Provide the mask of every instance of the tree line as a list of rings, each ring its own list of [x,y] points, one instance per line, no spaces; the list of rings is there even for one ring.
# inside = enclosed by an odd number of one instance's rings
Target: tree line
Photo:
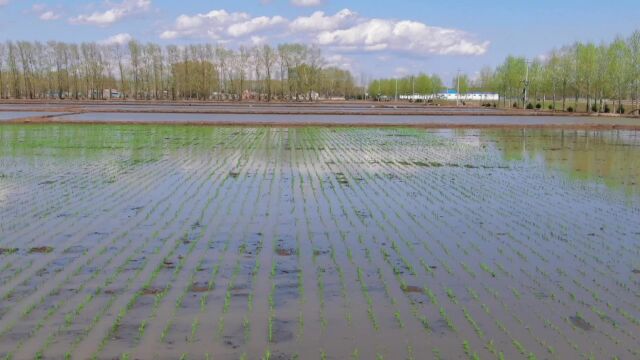
[[[579,42],[553,50],[547,56],[529,61],[523,57],[508,56],[501,65],[493,69],[489,67],[483,69],[477,79],[470,84],[471,89],[500,93],[504,106],[521,106],[573,111],[600,112],[628,112],[624,105],[630,102],[633,109],[638,109],[640,90],[640,30],[628,37],[618,37],[609,43]]]
[[[504,107],[517,107],[540,108],[570,111],[605,112],[615,112],[622,113],[640,109],[640,30],[627,37],[618,37],[610,43],[578,42],[572,45],[553,50],[546,56],[529,61],[524,57],[508,56],[504,62],[495,68],[485,67],[473,78],[466,74],[460,74],[453,78],[451,89],[459,87],[462,94],[470,92],[490,92],[499,94]],[[438,77],[421,74],[417,76],[408,76],[397,80],[397,94],[402,95],[416,94],[429,95],[440,92],[445,89]],[[370,94],[391,97],[396,95],[396,79],[380,79],[371,82],[368,89]],[[630,102],[631,108],[624,109]]]
[[[300,44],[284,44],[274,47],[267,45],[248,47],[242,46],[236,50],[209,44],[197,44],[185,46],[146,44],[135,41],[126,44],[68,43],[51,41],[46,43],[21,41],[17,42],[8,41],[0,44],[0,99],[88,99],[97,100],[113,98],[148,100],[233,100],[252,99],[270,101],[275,99],[286,100],[311,100],[320,96],[327,98],[337,97],[350,98],[360,93],[351,72],[335,67],[327,66],[319,48]]]
[[[394,98],[398,95],[420,94],[425,95],[433,95],[442,91],[444,87],[442,79],[437,75],[429,75],[422,73],[416,76],[407,76],[397,79],[393,78],[377,79],[369,83],[368,92],[372,97],[377,98],[385,97],[390,98]]]

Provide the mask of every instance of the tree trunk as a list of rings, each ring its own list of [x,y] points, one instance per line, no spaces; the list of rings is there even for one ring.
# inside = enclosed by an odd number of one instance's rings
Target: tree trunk
[[[564,82],[563,80],[562,98],[562,103],[563,107],[562,111],[565,111],[566,109],[566,79]]]
[[[590,97],[590,86],[588,83],[587,88],[587,105],[586,103],[587,109],[587,113],[591,113],[591,109],[590,102],[591,98]]]
[[[640,110],[640,104],[637,102],[639,101],[638,96],[638,81],[636,81],[636,92],[635,96],[636,100],[635,98],[636,104],[636,110],[637,112],[639,108]],[[640,115],[640,113],[637,114]]]

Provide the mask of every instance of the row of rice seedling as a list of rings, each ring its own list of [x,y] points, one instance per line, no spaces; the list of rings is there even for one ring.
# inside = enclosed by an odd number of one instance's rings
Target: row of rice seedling
[[[389,264],[398,283],[397,289],[401,289],[406,297],[408,298],[411,309],[411,313],[420,323],[427,330],[429,330],[429,321],[428,317],[416,311],[415,303],[411,297],[413,292],[418,291],[419,287],[412,285],[408,285],[401,275],[406,272],[408,274],[415,275],[415,268],[406,258],[399,249],[399,244],[393,238],[396,234],[390,236],[391,232],[387,232],[387,240],[391,249],[387,250],[383,247],[381,253],[385,262]],[[376,220],[375,213],[379,213],[383,221],[387,221],[386,225],[380,221],[376,221],[379,226],[384,229],[387,226],[394,228],[393,224],[389,223],[387,214],[378,212],[380,208],[389,208],[385,205],[379,207],[375,211],[367,210],[374,215],[373,219]],[[413,244],[401,238],[408,251],[413,251]],[[429,266],[424,266],[429,274],[432,270]],[[394,254],[395,260],[391,260],[391,254]],[[367,179],[372,182],[374,179]],[[414,334],[420,331],[413,331]],[[426,264],[422,260],[421,264]],[[397,317],[398,313],[393,313]],[[369,181],[364,184],[369,184]]]
[[[166,254],[164,257],[156,257],[159,261],[160,265],[157,265],[152,275],[152,278],[158,273],[160,268],[167,269],[172,267],[175,268],[175,265],[167,260]],[[188,244],[185,244],[184,238],[178,233],[173,234],[169,237],[176,237],[176,246],[172,252],[175,253],[179,248],[183,248],[188,246]],[[182,222],[183,224],[182,226],[187,229],[193,226],[190,220],[192,219],[191,216],[186,216]],[[137,290],[136,289],[136,293],[153,292],[153,290],[146,288],[143,285],[143,289]],[[160,248],[157,246],[153,253],[157,253]],[[194,207],[195,210],[190,210],[192,213],[198,210],[198,208]],[[179,208],[176,214],[180,212]],[[189,198],[186,198],[187,202],[188,202]],[[203,199],[207,199],[204,196]]]
[[[75,258],[78,263],[85,260],[79,260],[79,258],[82,254],[82,256],[86,256],[89,254],[86,252],[83,253],[75,254],[73,258],[74,260]],[[22,282],[27,283],[30,281],[30,278],[28,278]],[[43,263],[41,261],[40,266],[47,265],[49,264],[45,263],[47,262]],[[99,252],[95,252],[93,256],[99,255],[100,252],[98,251]],[[29,293],[23,293],[24,296],[29,295]],[[24,299],[23,298],[19,299],[23,302]],[[42,293],[42,289],[37,289],[40,290]],[[72,273],[68,273],[69,276]],[[103,248],[104,249],[100,251],[102,251],[105,249]],[[33,298],[33,296],[30,297]]]
[[[179,187],[175,188],[178,189],[179,189]],[[169,225],[168,223],[167,225]],[[125,234],[126,236],[126,233]]]
[[[98,230],[95,228],[91,229],[89,226],[89,228],[76,235],[69,238],[69,240],[65,239],[63,244],[53,243],[51,244],[56,246],[56,248],[50,247],[46,247],[42,248],[51,250],[43,251],[43,255],[39,256],[38,268],[30,268],[29,271],[23,271],[20,278],[16,279],[14,283],[25,282],[30,280],[30,277],[33,277],[34,272],[39,270],[46,265],[51,266],[54,260],[65,254],[70,253],[73,255],[82,255],[82,252],[75,249],[85,249],[84,243],[86,242],[86,238],[91,231]],[[5,288],[9,289],[13,286],[10,282],[9,284],[5,284]],[[67,228],[71,224],[66,224]],[[50,263],[45,262],[50,259]],[[153,176],[153,172],[149,175]],[[82,244],[81,248],[78,244]]]
[[[50,152],[30,153],[15,145],[23,157],[62,160],[45,168],[18,163],[9,155],[0,156],[9,177],[0,179],[0,188],[10,192],[0,211],[8,220],[0,230],[0,240],[13,250],[0,253],[7,263],[0,267],[0,292],[8,300],[0,306],[0,341],[3,357],[138,358],[161,356],[176,358],[420,358],[428,354],[434,358],[637,358],[639,317],[636,255],[640,254],[637,199],[583,180],[570,180],[537,158],[505,159],[505,150],[491,132],[411,129],[234,128],[124,127],[92,129],[90,140],[68,149],[58,133],[46,134],[39,127],[30,146],[52,147]],[[13,181],[20,176],[44,199],[29,199]],[[52,251],[30,252],[49,233]],[[84,146],[97,148],[87,156],[76,154]],[[111,180],[89,186],[105,175]],[[508,141],[524,136],[515,130]]]
[[[187,216],[183,224],[187,233],[179,238],[180,246],[167,256],[157,266],[155,271],[159,272],[160,277],[152,281],[150,280],[142,291],[143,295],[146,289],[150,289],[150,293],[156,292],[150,317],[142,321],[138,318],[133,318],[128,328],[139,329],[143,326],[144,331],[138,344],[138,349],[150,349],[145,344],[158,342],[165,343],[175,320],[174,315],[181,307],[187,293],[192,287],[189,281],[193,272],[197,270],[199,261],[189,261],[193,253],[202,256],[207,243],[202,240],[205,235],[206,231],[201,224],[205,223],[205,216],[210,208],[217,210],[213,205],[216,199],[202,195],[201,200],[202,206],[191,206],[189,212],[194,210],[198,217]],[[227,183],[229,170],[217,171],[213,169],[204,179],[199,188],[205,194],[217,194],[224,193],[230,197],[232,193],[226,194],[223,185]],[[105,345],[108,352],[119,354],[127,345],[116,343]],[[239,158],[239,154],[234,154],[231,160],[221,163],[222,169],[227,169]],[[148,305],[142,308],[136,307],[136,314],[145,313],[144,309],[149,309]],[[127,308],[133,308],[136,301],[132,301],[127,304]],[[191,267],[191,272],[183,271],[186,265]],[[218,192],[214,191],[219,186],[223,186],[222,191]],[[133,355],[137,352],[142,350],[134,350]],[[227,202],[232,198],[226,197]],[[162,314],[161,319],[156,315]],[[162,349],[154,349],[158,351]]]
[[[214,179],[214,171],[208,176],[207,183],[204,193],[212,195],[205,197],[206,202],[195,222],[190,224],[186,231],[180,238],[182,245],[178,249],[159,264],[152,277],[145,284],[141,291],[143,296],[139,297],[130,307],[136,308],[136,316],[130,316],[123,320],[120,327],[124,329],[138,328],[137,344],[153,336],[147,334],[159,328],[154,324],[158,314],[171,314],[170,304],[175,303],[177,307],[185,297],[184,292],[175,299],[171,299],[171,291],[182,286],[186,289],[191,289],[190,280],[202,261],[196,261],[191,272],[183,271],[186,266],[194,263],[188,261],[193,253],[204,256],[204,245],[202,240],[209,225],[201,226],[204,221],[204,217],[213,202],[218,200],[219,192],[212,191],[218,186],[222,186],[220,182],[224,183],[220,176]],[[127,348],[126,337],[114,335],[115,339],[119,341],[110,341],[106,346],[106,353],[113,353],[118,354],[118,349]],[[170,325],[165,325],[162,331],[161,341],[163,340]],[[153,298],[152,306],[150,301],[144,301],[144,296]],[[167,324],[172,324],[172,317],[168,318]],[[189,274],[189,280],[184,279]],[[118,342],[125,341],[125,345]],[[148,314],[145,318],[144,314]]]
[[[357,246],[359,242],[356,235],[352,233],[351,236],[340,236],[345,246],[344,250],[338,252],[342,256],[348,258],[343,261],[354,265],[354,269],[348,269],[350,270],[362,274],[362,269],[358,265],[355,258],[359,258],[360,253],[355,253],[351,251],[349,246]],[[365,291],[363,295],[365,300],[369,305],[368,310],[366,314],[369,319],[369,322],[373,322],[372,328],[375,329],[379,326],[376,322],[375,317],[375,312],[373,308],[374,305],[369,294]],[[331,188],[335,191],[339,191],[350,188],[348,186],[344,186],[340,181],[332,176],[326,178],[329,182],[333,182]],[[351,207],[343,204],[338,204],[333,207],[341,210],[345,216],[349,216],[345,212],[345,210]],[[333,214],[328,217],[333,222],[335,227],[339,228],[343,226],[336,222],[337,214]],[[326,197],[328,201],[335,200],[339,201],[343,197],[339,194],[336,196],[332,196]],[[367,286],[363,287],[363,280],[358,286],[364,290],[368,290]],[[398,313],[396,312],[393,318],[395,323],[397,323]],[[362,321],[354,321],[357,325],[361,325]],[[346,219],[351,225],[354,222]],[[380,286],[384,286],[384,282],[382,280]],[[341,231],[341,233],[347,233],[347,231]],[[359,279],[364,280],[363,275]],[[328,171],[329,174],[334,174],[330,171]],[[364,331],[358,331],[358,333],[362,333]],[[346,242],[351,241],[350,245]],[[377,358],[380,354],[376,354]],[[361,261],[366,262],[366,259]],[[365,258],[363,255],[361,259]]]

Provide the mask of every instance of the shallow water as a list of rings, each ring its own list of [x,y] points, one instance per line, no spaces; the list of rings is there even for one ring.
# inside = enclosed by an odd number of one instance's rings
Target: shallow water
[[[525,358],[533,353],[538,359],[611,358],[638,358],[640,326],[640,262],[640,133],[629,131],[363,129],[207,127],[110,125],[0,125],[0,297],[0,357],[33,358],[39,349],[46,358],[63,358],[68,351],[76,358],[117,358],[126,353],[133,358],[204,358],[207,353],[214,359],[261,358],[267,351],[276,358],[375,358],[395,359],[417,357],[467,358],[475,352],[482,358]]]
[[[234,124],[242,125],[250,124],[311,125],[327,124],[350,125],[446,125],[458,126],[501,125],[517,125],[538,126],[551,124],[568,126],[575,125],[592,125],[605,124],[628,125],[636,126],[640,124],[639,119],[616,118],[579,117],[529,116],[479,116],[389,115],[319,115],[265,114],[237,114],[153,113],[104,113],[84,113],[57,117],[57,119],[74,122],[102,122],[167,123]]]
[[[61,113],[53,112],[39,112],[17,111],[0,111],[0,121],[14,120],[33,117],[37,117],[55,115]]]

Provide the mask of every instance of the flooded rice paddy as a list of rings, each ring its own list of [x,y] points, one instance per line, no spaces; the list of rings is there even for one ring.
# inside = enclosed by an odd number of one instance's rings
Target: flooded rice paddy
[[[385,115],[375,114],[339,115],[304,114],[261,114],[257,116],[253,114],[218,114],[137,112],[133,113],[103,112],[84,113],[56,116],[52,121],[86,123],[144,123],[201,124],[213,125],[217,124],[250,126],[263,124],[285,126],[317,125],[370,126],[399,126],[447,127],[460,126],[466,127],[483,126],[518,126],[536,127],[549,126],[587,127],[598,126],[611,126],[640,128],[640,120],[632,118],[615,118],[555,116],[506,116],[502,115],[472,116],[463,116],[464,112],[451,111],[452,115],[397,115],[389,114]]]
[[[259,128],[109,125],[0,125],[0,358],[13,359],[154,359],[430,359],[640,359],[640,132],[624,131],[508,130],[436,130],[393,128]]]

